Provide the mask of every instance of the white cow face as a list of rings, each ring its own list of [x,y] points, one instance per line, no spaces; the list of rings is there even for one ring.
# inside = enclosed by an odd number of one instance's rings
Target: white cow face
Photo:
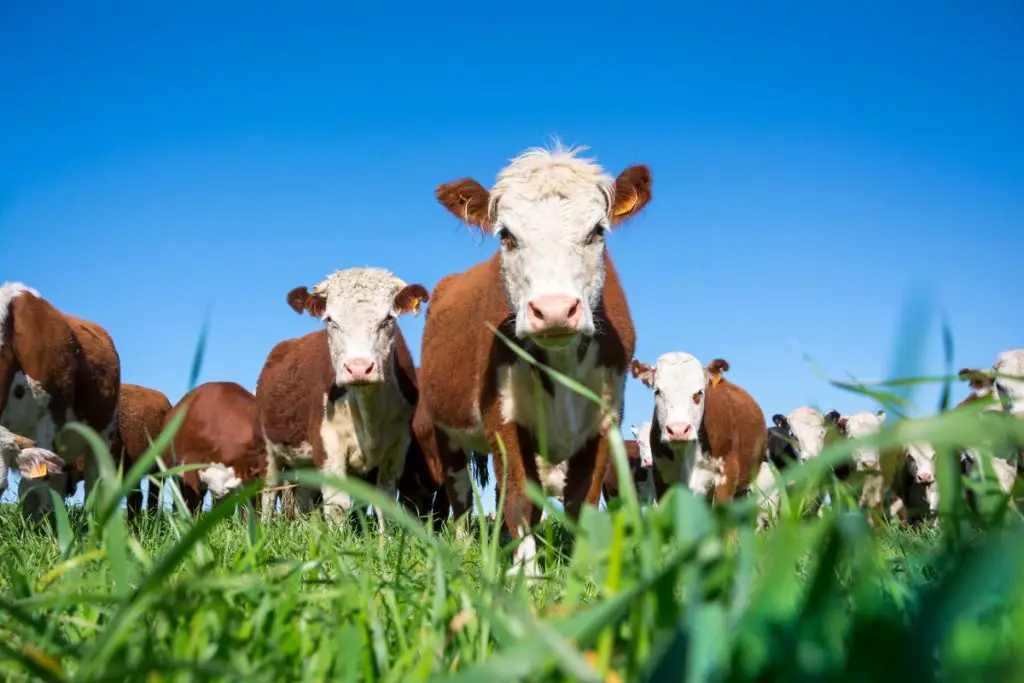
[[[518,339],[529,338],[540,347],[551,350],[565,349],[582,336],[592,336],[595,331],[594,312],[600,301],[605,277],[605,236],[611,228],[639,213],[651,198],[651,174],[646,166],[627,167],[614,182],[596,162],[575,157],[580,150],[553,149],[529,149],[503,169],[491,191],[469,178],[438,186],[436,197],[449,211],[468,223],[499,237],[502,280]]]
[[[1006,410],[1019,415],[1024,414],[1024,379],[1015,379],[1014,377],[1024,377],[1024,348],[1000,352],[992,369],[999,375],[1009,375],[1005,377],[995,376],[994,385],[999,399]]]
[[[858,412],[848,416],[842,416],[838,423],[846,436],[850,438],[861,438],[870,436],[879,432],[883,425],[885,417],[885,410],[880,410],[876,413],[865,411]],[[857,471],[880,471],[880,461],[879,450],[875,447],[859,447],[852,452],[854,466]]]
[[[801,406],[791,412],[786,418],[790,429],[797,441],[797,450],[798,456],[801,461],[816,457],[820,454],[823,448],[827,431],[824,416],[820,412],[808,406]]]
[[[938,508],[938,489],[935,476],[935,467],[936,453],[932,444],[920,443],[908,446],[906,456],[906,465],[912,486],[917,486],[921,489],[930,512],[936,512]]]
[[[314,287],[312,294],[303,287],[292,290],[287,297],[289,304],[298,313],[305,311],[323,321],[327,329],[328,345],[335,376],[334,386],[355,388],[375,386],[392,375],[393,351],[395,343],[398,316],[407,312],[418,312],[420,303],[428,300],[428,295],[422,284],[407,285],[389,272],[379,268],[353,268],[336,272]]]
[[[630,366],[633,376],[655,391],[655,414],[661,431],[657,436],[661,442],[675,450],[683,450],[696,444],[699,430],[703,422],[705,407],[705,391],[708,381],[708,375],[703,365],[691,354],[679,352],[670,352],[660,356],[654,368],[634,360]]]
[[[638,428],[635,424],[630,426],[630,431],[637,443],[641,461],[641,466],[645,468],[650,468],[653,463],[650,440],[652,421],[644,421]]]

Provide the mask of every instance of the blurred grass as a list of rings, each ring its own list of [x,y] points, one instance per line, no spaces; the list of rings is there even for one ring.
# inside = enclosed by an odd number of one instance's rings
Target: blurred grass
[[[481,681],[985,681],[1024,681],[1024,532],[1017,507],[988,483],[964,479],[956,468],[954,448],[987,444],[995,448],[1024,444],[1022,422],[963,410],[892,423],[870,440],[884,448],[909,440],[930,440],[940,447],[941,520],[937,526],[869,525],[865,514],[852,506],[849,486],[830,480],[831,468],[849,458],[855,441],[830,443],[820,457],[785,473],[796,485],[782,497],[780,517],[764,532],[754,532],[754,499],[712,507],[677,486],[654,508],[642,510],[632,494],[602,510],[585,507],[577,523],[569,525],[555,508],[536,534],[544,577],[538,583],[505,577],[513,549],[500,543],[500,528],[472,520],[466,539],[457,541],[450,526],[429,530],[378,491],[356,480],[331,481],[362,503],[381,506],[391,521],[384,543],[361,512],[340,529],[315,514],[291,523],[277,517],[266,526],[236,512],[258,493],[259,482],[252,483],[194,519],[187,517],[173,476],[181,467],[156,474],[174,503],[174,513],[145,514],[130,526],[117,502],[142,474],[143,466],[120,476],[106,452],[99,449],[103,481],[83,507],[66,510],[58,499],[54,525],[29,528],[15,506],[0,505],[0,673],[9,681]],[[909,394],[886,395],[885,383],[842,383],[842,387],[900,406]],[[800,515],[801,506],[824,489],[833,493],[833,503],[820,517]],[[621,481],[630,481],[622,438],[612,429],[612,456]],[[894,355],[894,375],[922,337],[911,334]],[[975,492],[980,504],[970,514],[960,501],[966,488]],[[318,485],[325,476],[301,471],[293,480]]]

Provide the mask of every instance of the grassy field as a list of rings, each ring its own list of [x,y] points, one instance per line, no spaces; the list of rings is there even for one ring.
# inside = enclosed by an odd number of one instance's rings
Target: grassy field
[[[343,528],[329,526],[318,513],[297,522],[258,523],[235,509],[258,491],[257,481],[193,519],[172,511],[126,524],[118,502],[163,445],[158,441],[144,461],[120,478],[103,452],[103,480],[84,509],[57,506],[53,527],[29,529],[15,506],[0,506],[0,664],[4,680],[149,681],[516,681],[1024,681],[1024,533],[1017,510],[991,489],[958,476],[952,444],[1024,442],[1020,422],[956,411],[889,427],[874,440],[883,446],[925,436],[941,447],[938,477],[941,495],[940,524],[911,529],[874,524],[852,506],[848,489],[829,480],[829,468],[850,455],[854,442],[834,442],[818,458],[791,470],[781,518],[768,531],[754,531],[755,501],[749,499],[712,507],[682,489],[671,491],[658,508],[641,510],[630,494],[607,510],[586,509],[576,526],[552,508],[539,536],[545,578],[533,584],[505,577],[512,549],[500,542],[499,529],[469,524],[468,537],[457,540],[449,526],[435,533],[358,481],[337,482],[359,501],[382,506],[391,521],[383,541],[373,519],[357,515]],[[835,502],[822,517],[799,515],[798,501],[827,488]],[[622,478],[628,477],[621,439],[613,442],[614,462]],[[967,512],[963,486],[976,489],[977,511]],[[306,473],[299,480],[319,483],[318,474]],[[859,388],[884,401],[879,389]]]

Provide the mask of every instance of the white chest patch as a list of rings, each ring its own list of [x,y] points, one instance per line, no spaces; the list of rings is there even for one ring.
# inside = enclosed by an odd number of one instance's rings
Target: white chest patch
[[[362,395],[349,390],[338,400],[330,403],[324,395],[324,415],[320,429],[325,456],[325,470],[336,473],[351,472],[364,474],[380,465],[382,479],[391,466],[400,459],[403,463],[409,440],[409,426],[412,416],[412,409],[405,401],[397,387],[387,382],[372,394]]]
[[[213,463],[208,469],[200,470],[199,478],[209,490],[213,498],[217,499],[226,496],[233,490],[241,486],[243,482],[238,478],[233,468],[224,465],[220,463]]]
[[[556,382],[552,382],[554,389],[553,396],[544,390],[534,378],[532,366],[522,361],[498,368],[498,386],[501,415],[505,423],[514,421],[539,437],[543,431],[546,435],[548,460],[552,463],[564,462],[575,454],[607,425],[597,404]],[[573,378],[606,400],[616,410],[621,406],[624,376],[609,369],[596,366],[597,344],[591,343],[582,362],[577,362],[575,347],[562,354],[549,354],[551,367]]]
[[[687,486],[697,496],[707,496],[723,481],[723,461],[719,458],[712,458],[706,455],[698,444],[694,444],[691,448],[683,452],[676,452],[672,458],[663,456],[655,457],[654,463],[664,483],[669,486],[681,483]]]

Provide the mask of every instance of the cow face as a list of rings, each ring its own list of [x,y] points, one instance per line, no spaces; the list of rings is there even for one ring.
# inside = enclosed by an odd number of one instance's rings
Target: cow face
[[[849,416],[842,416],[838,419],[837,423],[842,433],[849,438],[865,438],[877,433],[882,428],[885,417],[885,410],[880,410],[875,413],[867,411],[862,411]],[[877,447],[859,447],[853,451],[853,461],[856,471],[880,471],[880,462],[879,451]]]
[[[993,379],[993,384],[998,398],[1004,410],[1016,414],[1024,414],[1024,348],[1000,352],[993,366],[996,375]]]
[[[785,424],[797,442],[796,447],[798,459],[802,461],[816,457],[820,454],[824,446],[827,431],[825,417],[818,411],[808,406],[802,406],[792,411],[785,419]]]
[[[651,173],[645,165],[627,168],[613,182],[595,162],[576,157],[577,151],[558,147],[554,150],[532,149],[519,156],[500,172],[496,183],[490,192],[473,179],[463,179],[437,187],[436,198],[455,216],[500,238],[501,278],[518,339],[530,338],[540,347],[554,351],[570,346],[580,337],[595,334],[594,312],[600,302],[604,282],[605,237],[611,228],[638,214],[651,199]]]
[[[683,450],[696,444],[705,409],[705,390],[708,380],[707,372],[702,364],[689,353],[673,352],[661,355],[655,367],[648,366],[635,360],[630,364],[633,376],[655,392],[655,416],[661,432],[655,436],[663,443],[674,450]]]
[[[299,313],[306,312],[323,321],[327,329],[328,345],[334,372],[334,387],[374,387],[393,374],[392,364],[398,316],[408,312],[417,313],[421,302],[428,301],[428,294],[422,284],[407,285],[386,270],[373,268],[355,268],[336,272],[318,285],[309,293],[304,286],[293,290],[287,296],[289,305]]]
[[[652,421],[644,421],[638,428],[635,424],[630,426],[630,430],[637,443],[642,468],[652,468],[653,462],[650,441]]]
[[[935,477],[935,465],[936,455],[934,447],[930,444],[921,443],[919,444],[912,444],[907,448],[905,465],[911,486],[917,489],[915,498],[924,497],[922,503],[926,504],[929,512],[934,513],[938,511],[938,489]]]

